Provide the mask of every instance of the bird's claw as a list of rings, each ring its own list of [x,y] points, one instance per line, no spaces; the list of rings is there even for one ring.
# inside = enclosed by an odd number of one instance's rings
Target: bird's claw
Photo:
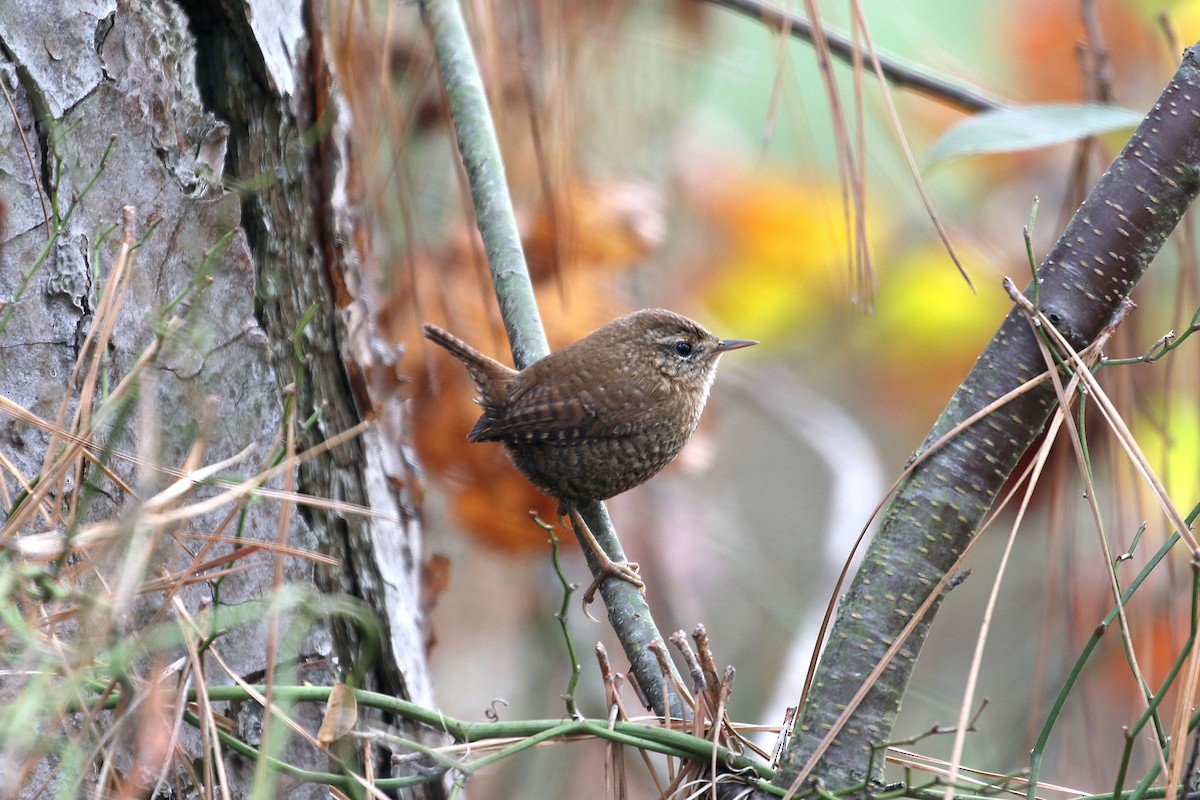
[[[582,603],[585,615],[590,619],[595,620],[588,611],[588,607],[593,601],[596,592],[605,579],[613,577],[626,581],[636,587],[641,594],[645,595],[645,584],[639,574],[640,566],[637,562],[623,561],[619,562],[608,559],[601,563],[598,574],[583,594]]]

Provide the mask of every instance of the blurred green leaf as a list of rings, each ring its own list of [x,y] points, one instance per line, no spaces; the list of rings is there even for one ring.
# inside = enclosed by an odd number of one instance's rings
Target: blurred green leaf
[[[1141,122],[1144,114],[1129,109],[1110,105],[1088,104],[1044,104],[1008,107],[979,113],[952,127],[933,144],[926,155],[926,165],[932,165],[955,157],[984,153],[1011,152],[1038,148],[1122,129],[1131,129]]]

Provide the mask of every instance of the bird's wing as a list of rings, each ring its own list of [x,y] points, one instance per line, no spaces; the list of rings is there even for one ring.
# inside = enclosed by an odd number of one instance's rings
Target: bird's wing
[[[482,416],[468,436],[473,441],[497,441],[515,443],[542,441],[553,444],[573,444],[587,439],[614,438],[631,435],[639,431],[653,414],[662,399],[654,386],[636,385],[630,383],[610,384],[604,387],[588,386],[580,391],[564,395],[560,389],[550,387],[543,383],[530,383],[516,389],[505,406]]]

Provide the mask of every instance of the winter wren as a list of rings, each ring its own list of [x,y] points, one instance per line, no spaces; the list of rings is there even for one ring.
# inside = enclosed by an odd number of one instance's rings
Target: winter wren
[[[483,414],[466,437],[473,442],[501,441],[519,470],[540,490],[559,501],[559,515],[567,515],[589,502],[608,499],[650,479],[673,459],[694,432],[707,399],[721,353],[757,344],[746,340],[719,340],[693,320],[663,309],[649,309],[622,316],[518,372],[486,356],[443,329],[426,323],[425,336],[446,349],[466,366],[479,389]],[[599,560],[613,566],[588,531],[587,535]]]

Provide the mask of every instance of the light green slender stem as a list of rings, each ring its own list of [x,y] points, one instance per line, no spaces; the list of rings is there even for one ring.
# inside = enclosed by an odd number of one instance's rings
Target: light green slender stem
[[[461,9],[455,0],[420,0],[422,16],[433,40],[438,66],[443,79],[460,152],[472,194],[478,227],[481,233],[496,294],[517,368],[523,368],[549,352],[528,273],[508,191],[499,147],[482,82]],[[653,620],[644,598],[628,583],[610,578],[599,587],[609,618],[632,665],[632,671],[656,713],[683,716],[683,708],[674,695],[665,702],[658,663],[646,646],[653,640],[667,647]],[[614,561],[626,560],[604,505],[597,502],[580,510],[596,539]],[[580,541],[594,575],[599,567],[588,547]],[[675,681],[681,680],[672,665]]]
[[[548,354],[549,348],[541,323],[532,286],[528,274],[503,166],[502,158],[481,77],[460,7],[455,0],[423,0],[420,5],[423,18],[433,40],[438,65],[445,87],[459,150],[471,190],[477,222],[482,238],[497,297],[516,365],[520,369]]]

